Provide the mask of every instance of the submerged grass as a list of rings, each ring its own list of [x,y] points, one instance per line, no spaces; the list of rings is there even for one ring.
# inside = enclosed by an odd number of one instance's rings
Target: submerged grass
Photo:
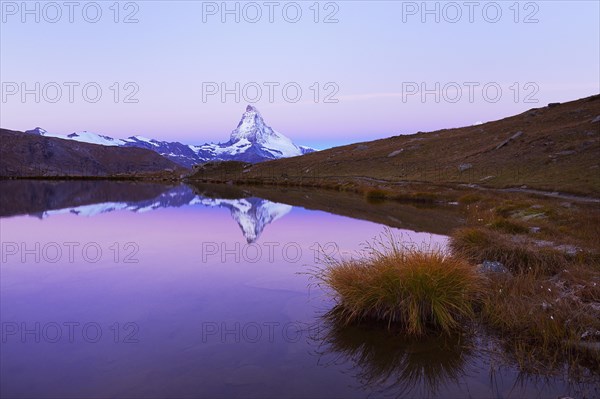
[[[480,294],[480,277],[473,266],[462,260],[436,249],[428,251],[424,251],[404,246],[396,241],[394,237],[388,234],[388,242],[378,241],[368,245],[366,255],[360,259],[340,260],[329,260],[323,268],[317,270],[314,274],[318,281],[331,289],[333,296],[337,299],[342,321],[349,323],[365,320],[374,320],[386,322],[389,327],[393,325],[410,335],[419,336],[431,331],[450,333],[460,329],[462,319],[471,319],[474,315],[474,303]]]

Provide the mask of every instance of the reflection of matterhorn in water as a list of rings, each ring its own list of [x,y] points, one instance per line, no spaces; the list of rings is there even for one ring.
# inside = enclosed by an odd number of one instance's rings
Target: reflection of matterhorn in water
[[[230,209],[232,217],[236,220],[242,231],[248,243],[253,243],[260,236],[266,225],[280,218],[289,212],[293,207],[285,204],[270,202],[270,201],[254,197],[249,198],[229,200],[230,199],[221,199],[203,198],[199,197],[197,201],[208,206],[213,206],[226,207]]]
[[[232,216],[240,227],[248,243],[255,242],[268,224],[289,213],[293,206],[273,202],[259,198],[253,197],[237,199],[218,199],[200,196],[196,195],[193,190],[186,186],[179,186],[161,194],[154,199],[134,202],[105,202],[45,211],[37,216],[44,218],[54,215],[67,213],[85,216],[91,216],[119,210],[126,210],[138,213],[150,211],[162,208],[178,207],[198,204],[211,207],[224,207],[230,209]]]

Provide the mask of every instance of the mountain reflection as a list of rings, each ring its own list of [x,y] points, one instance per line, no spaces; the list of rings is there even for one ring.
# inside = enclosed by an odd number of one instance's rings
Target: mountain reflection
[[[248,243],[252,243],[256,241],[266,226],[272,222],[284,216],[292,210],[292,206],[273,202],[259,198],[254,197],[239,199],[218,199],[197,197],[197,203],[207,206],[216,207],[224,207],[230,209],[232,218],[238,223]]]
[[[171,186],[156,184],[138,184],[126,182],[90,181],[2,181],[0,185],[3,194],[0,203],[0,216],[29,215],[43,219],[62,214],[72,214],[89,217],[115,211],[127,211],[141,213],[160,209],[199,205],[207,207],[222,207],[230,210],[232,218],[236,221],[248,243],[253,243],[258,239],[267,225],[289,213],[293,206],[273,202],[256,197],[236,198],[217,198],[200,195],[186,185]]]

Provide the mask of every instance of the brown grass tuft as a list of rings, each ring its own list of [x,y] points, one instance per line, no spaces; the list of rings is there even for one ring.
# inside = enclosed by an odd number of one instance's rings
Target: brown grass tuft
[[[380,202],[384,200],[389,197],[389,193],[385,190],[377,189],[371,188],[373,189],[367,189],[364,194],[366,199],[370,202]]]
[[[570,261],[569,255],[553,248],[536,246],[526,239],[518,239],[480,227],[469,227],[456,230],[451,236],[450,245],[453,253],[464,257],[468,260],[475,263],[481,263],[486,260],[500,262],[511,271],[516,273],[531,272],[538,272],[545,275],[554,274],[568,265]]]
[[[500,217],[496,217],[489,225],[489,227],[495,230],[506,233],[511,234],[525,234],[530,232],[529,227],[526,225],[524,223]]]
[[[481,278],[473,267],[463,260],[453,257],[438,250],[422,251],[401,246],[389,235],[389,242],[383,244],[381,241],[369,246],[366,256],[360,259],[336,261],[331,260],[314,274],[318,281],[328,287],[338,302],[343,319],[348,323],[369,319],[383,321],[390,325],[398,326],[409,335],[422,335],[430,331],[440,331],[447,333],[459,330],[463,319],[470,319],[474,316],[473,305],[480,291]]]
[[[588,270],[577,268],[565,270],[553,277],[541,278],[531,273],[520,274],[515,276],[497,275],[491,277],[483,299],[480,317],[484,324],[500,334],[504,340],[522,359],[522,364],[533,364],[532,359],[537,359],[546,362],[547,367],[555,367],[567,359],[583,355],[587,361],[596,362],[596,369],[600,364],[600,353],[587,350],[582,342],[587,338],[596,339],[595,332],[600,330],[600,309],[589,299],[597,298],[598,290],[593,281],[600,279],[598,273],[592,276]],[[530,354],[529,360],[522,355]],[[593,278],[589,282],[583,278]]]

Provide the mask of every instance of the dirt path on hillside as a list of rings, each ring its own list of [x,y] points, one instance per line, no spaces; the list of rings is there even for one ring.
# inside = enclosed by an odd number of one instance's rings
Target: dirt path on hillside
[[[581,202],[600,203],[600,199],[592,197],[581,196],[570,194],[555,192],[550,192],[539,190],[524,188],[513,188],[497,189],[493,189],[482,187],[481,188],[485,190],[490,190],[510,192],[519,192],[535,194],[556,198],[568,200]]]
[[[516,192],[534,194],[555,198],[579,202],[600,203],[600,199],[592,197],[572,194],[539,190],[527,188],[495,188],[485,187],[475,184],[456,184],[459,186],[467,187],[487,191],[510,192]],[[365,176],[354,176],[353,179],[366,180],[371,182],[394,185],[404,185],[412,182],[410,181],[393,181],[382,179],[378,179]],[[414,181],[414,183],[430,183],[435,184],[434,182]]]

